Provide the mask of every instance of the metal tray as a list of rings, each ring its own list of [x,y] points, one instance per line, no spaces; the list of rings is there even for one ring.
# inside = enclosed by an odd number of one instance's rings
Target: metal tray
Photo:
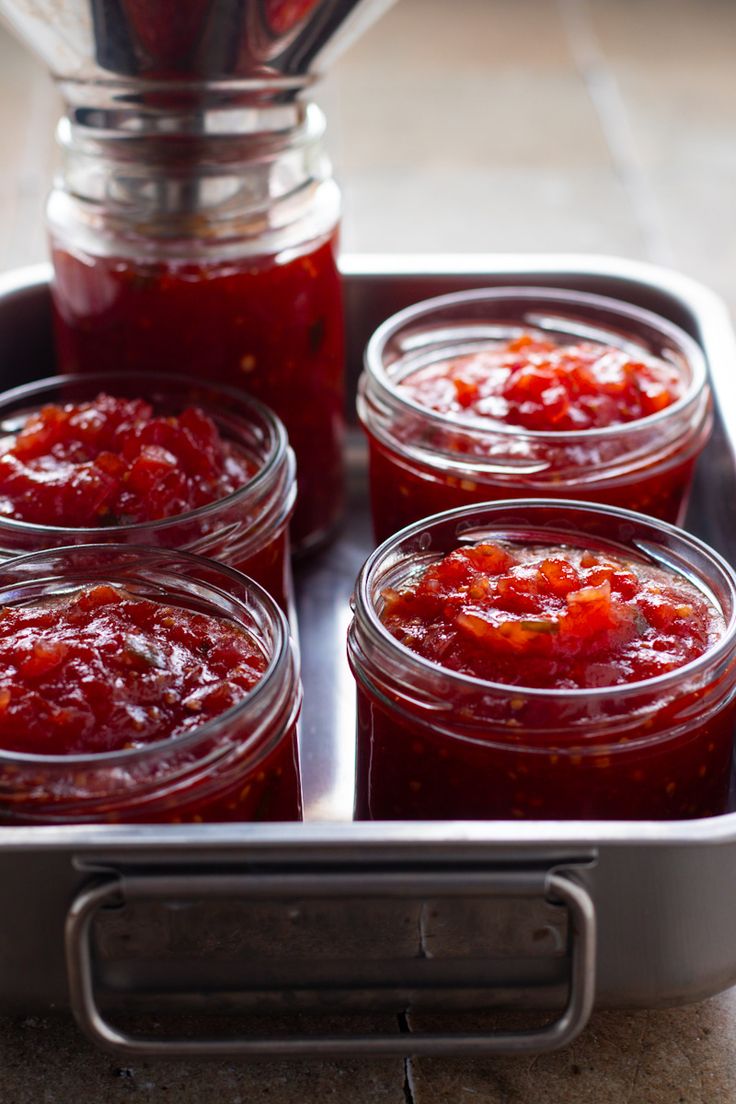
[[[736,982],[736,941],[731,930],[736,903],[736,814],[689,822],[513,822],[352,823],[354,690],[343,649],[351,588],[371,542],[366,506],[365,452],[356,429],[348,445],[350,500],[347,524],[335,545],[297,568],[305,695],[301,747],[307,823],[295,825],[92,826],[0,829],[0,879],[5,891],[0,923],[0,1006],[7,1011],[71,1007],[84,1031],[108,1048],[127,1054],[436,1054],[537,1052],[566,1044],[583,1028],[593,1006],[661,1006],[702,998]],[[608,258],[564,256],[358,256],[345,258],[350,383],[354,389],[365,341],[376,324],[398,308],[430,295],[477,286],[506,284],[568,287],[611,295],[658,311],[686,328],[705,349],[719,402],[716,430],[699,466],[688,526],[736,562],[736,406],[732,399],[736,342],[724,304],[704,287],[667,270]],[[267,1026],[257,1034],[142,1032],[120,1025],[120,1015],[155,1009],[158,1018],[218,1010],[270,1013],[335,1011],[348,1028],[356,1011],[502,1007],[562,1009],[539,1028],[488,1033],[304,1032],[274,1035]],[[54,372],[46,266],[0,276],[0,365],[3,387]]]

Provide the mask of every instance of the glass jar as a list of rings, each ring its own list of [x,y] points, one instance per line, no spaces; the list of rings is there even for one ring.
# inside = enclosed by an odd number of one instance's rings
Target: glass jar
[[[376,330],[367,347],[364,372],[359,385],[358,412],[369,439],[371,496],[375,532],[379,541],[418,519],[462,505],[511,497],[573,498],[635,510],[674,523],[682,523],[696,459],[706,443],[712,426],[712,407],[703,354],[690,337],[666,319],[622,302],[577,292],[542,289],[495,288],[448,295],[425,301],[393,315]],[[654,356],[675,367],[682,381],[682,395],[669,406],[645,418],[601,428],[561,432],[532,431],[488,417],[434,411],[405,395],[397,385],[413,372],[455,357],[481,352],[496,342],[509,340],[531,330],[556,343],[588,341],[614,347],[632,355]]]
[[[336,524],[342,500],[341,446],[344,426],[342,297],[336,254],[340,196],[322,147],[324,117],[314,105],[265,101],[259,106],[193,116],[194,108],[175,110],[175,92],[154,92],[125,126],[119,111],[78,112],[60,122],[63,169],[49,200],[48,219],[54,272],[52,287],[58,357],[61,372],[175,372],[245,390],[274,409],[284,422],[297,458],[299,493],[293,528],[296,548],[305,549],[322,540]]]
[[[296,660],[285,617],[273,601],[257,584],[232,570],[199,557],[174,552],[115,545],[97,545],[40,552],[0,565],[0,606],[36,605],[88,586],[106,584],[121,586],[132,596],[209,615],[240,626],[261,646],[269,663],[262,677],[238,704],[201,726],[143,747],[95,754],[38,755],[0,749],[0,823],[11,824],[106,822],[292,821],[302,818],[296,730],[301,694]]]
[[[293,588],[289,550],[289,523],[296,497],[295,464],[283,425],[271,411],[245,394],[229,388],[173,375],[127,372],[51,378],[25,385],[0,395],[0,434],[17,434],[30,414],[44,405],[89,402],[102,391],[118,398],[143,398],[152,405],[156,415],[176,415],[189,406],[196,406],[213,420],[223,440],[233,445],[258,467],[256,475],[240,489],[226,497],[193,510],[156,521],[88,528],[77,528],[34,524],[0,516],[0,558],[72,544],[125,543],[189,551],[213,559],[250,575],[270,593],[289,616],[293,614]]]
[[[532,500],[460,508],[409,527],[377,549],[365,564],[357,584],[347,652],[358,687],[357,814],[358,819],[673,819],[712,816],[726,811],[731,770],[736,686],[736,573],[714,552],[698,540],[669,525],[627,511],[566,501]],[[382,595],[462,544],[495,539],[544,546],[572,546],[662,568],[699,587],[722,613],[726,626],[723,636],[697,659],[653,679],[590,689],[544,689],[490,682],[447,669],[409,649],[388,631],[381,619]]]

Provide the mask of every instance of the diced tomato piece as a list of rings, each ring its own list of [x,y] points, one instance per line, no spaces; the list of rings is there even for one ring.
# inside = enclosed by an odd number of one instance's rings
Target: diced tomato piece
[[[42,640],[34,645],[31,655],[19,666],[19,675],[24,678],[37,678],[42,677],[59,664],[65,657],[69,649],[64,643],[57,641],[46,641]]]
[[[510,375],[504,391],[504,396],[508,399],[513,399],[520,402],[540,401],[542,396],[547,390],[555,385],[556,379],[555,374],[549,369],[530,365],[515,370]]]
[[[89,610],[96,609],[101,606],[119,603],[122,599],[120,591],[115,587],[105,584],[101,584],[90,588],[80,594],[77,600],[77,604],[81,610]]]
[[[146,495],[163,479],[171,473],[177,471],[177,460],[175,456],[159,445],[145,445],[129,469],[127,477],[128,488],[140,495]]]
[[[67,420],[61,407],[46,406],[30,418],[16,438],[13,449],[14,454],[20,459],[25,460],[42,456],[51,452],[54,446],[62,437],[64,428]]]
[[[540,565],[540,572],[544,579],[550,592],[558,596],[564,597],[572,591],[577,589],[581,586],[579,573],[573,565],[565,560],[557,558],[550,558],[542,561]]]
[[[454,377],[452,381],[455,389],[456,399],[460,406],[465,407],[471,406],[478,396],[478,389],[476,385],[460,377]]]
[[[509,570],[517,561],[509,551],[496,544],[484,543],[469,548],[466,553],[466,557],[477,570],[490,575],[498,575]]]
[[[561,630],[575,636],[585,637],[609,629],[617,623],[612,607],[610,582],[606,581],[597,586],[588,586],[567,595],[567,612],[560,617]]]

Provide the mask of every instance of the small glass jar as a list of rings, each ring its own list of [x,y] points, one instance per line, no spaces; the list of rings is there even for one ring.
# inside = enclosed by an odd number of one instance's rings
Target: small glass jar
[[[103,392],[118,398],[143,398],[153,406],[155,415],[176,415],[189,406],[196,406],[213,420],[223,440],[233,445],[258,467],[257,474],[240,489],[222,499],[182,514],[150,522],[89,528],[77,528],[33,524],[0,516],[0,558],[73,544],[126,543],[194,552],[235,568],[252,577],[270,593],[289,616],[293,611],[293,588],[289,550],[289,524],[296,496],[295,463],[283,425],[272,412],[240,391],[173,375],[125,372],[45,379],[0,394],[0,434],[16,434],[30,415],[44,405],[88,402]]]
[[[336,256],[340,196],[322,146],[325,120],[317,107],[296,102],[273,103],[265,94],[259,105],[223,113],[180,107],[170,93],[152,96],[126,126],[115,112],[77,112],[61,121],[62,170],[47,207],[54,270],[52,290],[59,369],[71,374],[103,371],[184,373],[198,380],[241,388],[270,406],[284,422],[298,462],[299,495],[293,527],[294,545],[303,550],[319,542],[333,529],[341,510],[344,364],[342,294]]]
[[[693,340],[678,327],[652,313],[612,299],[575,292],[540,289],[495,288],[448,295],[421,302],[392,316],[377,329],[367,346],[364,372],[359,385],[358,412],[369,439],[372,510],[377,540],[382,540],[420,518],[467,504],[514,497],[573,498],[631,509],[677,524],[683,520],[695,462],[707,441],[712,425],[712,407],[703,354]],[[569,432],[532,431],[486,417],[433,411],[403,394],[397,385],[413,372],[455,357],[481,352],[497,342],[510,340],[531,330],[556,343],[587,341],[661,359],[677,369],[682,381],[682,396],[658,413],[623,424]]]
[[[57,549],[25,556],[0,566],[0,606],[34,605],[101,583],[121,586],[131,595],[168,606],[190,609],[241,626],[262,648],[269,663],[262,677],[237,705],[199,727],[140,748],[93,754],[49,755],[27,754],[0,749],[0,822],[7,824],[58,824],[96,821],[109,822],[291,821],[302,819],[296,728],[301,696],[296,658],[284,615],[261,587],[238,573],[197,556],[115,544]]]
[[[736,574],[713,550],[681,530],[627,511],[564,501],[529,500],[464,507],[409,527],[374,551],[359,576],[347,651],[358,688],[357,819],[678,819],[717,815],[726,811],[732,760],[736,683]],[[498,539],[528,545],[571,546],[660,567],[701,588],[722,613],[727,628],[719,641],[694,661],[653,679],[593,689],[543,689],[490,682],[441,667],[406,647],[387,630],[380,617],[383,590],[400,588],[405,580],[464,543]]]

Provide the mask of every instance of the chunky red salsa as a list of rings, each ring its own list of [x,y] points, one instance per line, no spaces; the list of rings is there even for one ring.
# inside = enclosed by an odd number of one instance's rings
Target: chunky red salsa
[[[218,262],[148,261],[113,257],[88,257],[55,248],[53,292],[59,362],[63,372],[135,371],[180,373],[243,389],[273,409],[282,418],[297,458],[299,493],[292,531],[297,546],[329,530],[339,513],[342,495],[343,359],[343,322],[341,289],[333,238],[296,257],[250,257]]]
[[[553,432],[580,431],[627,423],[656,413],[678,400],[684,387],[681,375],[674,366],[656,357],[632,356],[623,349],[593,343],[559,344],[526,332],[520,336],[473,353],[441,361],[413,373],[401,381],[400,390],[424,406],[442,413],[458,413],[502,422],[534,431]]]
[[[397,591],[384,591],[382,617],[387,628],[406,646],[444,667],[490,681],[549,689],[575,689],[618,685],[655,677],[697,658],[724,634],[724,620],[705,596],[683,580],[658,569],[583,551],[559,548],[521,550],[489,543],[458,549],[424,571],[418,579]]]
[[[487,542],[454,550],[429,566],[420,558],[396,588],[382,588],[375,608],[389,635],[380,653],[360,629],[351,640],[350,659],[358,680],[357,817],[372,819],[672,819],[715,815],[726,811],[734,735],[733,689],[736,678],[733,655],[708,660],[728,632],[721,611],[693,583],[660,568],[599,551]],[[685,665],[703,657],[696,673]],[[418,656],[433,663],[417,665]]]
[[[68,598],[42,604],[4,607],[0,613],[0,749],[42,755],[89,754],[138,748],[196,728],[240,702],[260,679],[268,663],[262,649],[243,629],[223,619],[131,596],[115,586],[104,584],[80,591]]]
[[[256,463],[221,437],[214,422],[200,410],[190,406],[176,416],[155,416],[151,405],[140,399],[124,399],[101,394],[89,402],[64,405],[47,405],[29,416],[18,433],[0,441],[0,516],[46,526],[77,527],[106,527],[154,521],[184,513],[229,495],[247,483],[256,473]]]

